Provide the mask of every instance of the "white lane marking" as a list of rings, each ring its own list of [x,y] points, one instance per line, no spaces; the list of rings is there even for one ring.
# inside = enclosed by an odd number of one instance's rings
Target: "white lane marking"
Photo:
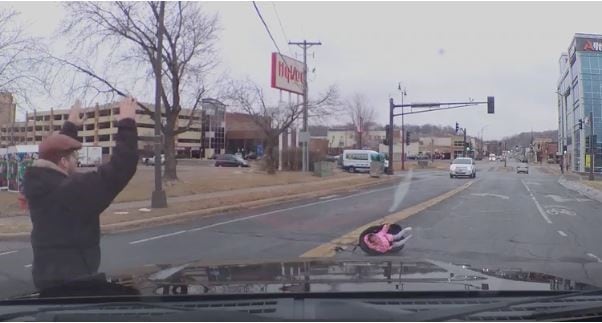
[[[11,254],[19,252],[16,250],[12,250],[14,251],[9,251],[0,253],[0,256]]]
[[[567,237],[567,234],[564,232],[560,230],[556,231],[559,232],[557,233],[564,237]]]
[[[28,264],[28,265],[23,266],[26,268],[31,268],[32,266],[32,264]]]
[[[335,194],[335,195],[324,196],[319,198],[320,200],[324,200],[333,198],[339,196]]]
[[[131,245],[140,243],[154,240],[163,238],[178,235],[187,232],[187,230],[183,230],[175,232],[172,233],[164,234],[152,237],[134,241],[130,242]]]
[[[195,232],[227,224],[239,222],[277,213],[298,209],[321,204],[352,198],[359,196],[365,195],[396,188],[397,186],[386,187],[362,192],[346,196],[304,204],[287,208],[275,210],[254,215],[234,219],[187,230],[182,230],[177,232],[160,235],[129,242],[130,245],[137,244],[150,241],[177,235],[188,232]],[[425,179],[418,181],[414,181],[414,183],[431,180],[433,179]]]
[[[582,198],[568,198],[556,195],[550,194],[545,195],[545,196],[554,200],[555,202],[560,203],[575,201],[580,202],[585,202],[590,201],[590,199]]]
[[[602,259],[601,259],[597,256],[591,253],[587,253],[587,257],[588,256],[597,260],[598,263],[602,263]]]
[[[496,197],[502,199],[507,200],[511,199],[507,196],[498,194],[490,193],[472,193],[471,195],[475,196],[484,197]]]
[[[548,224],[552,224],[552,222],[547,215],[539,203],[536,199],[532,192],[527,185],[524,180],[521,180],[522,183],[528,192],[531,198],[535,204],[540,214]]]

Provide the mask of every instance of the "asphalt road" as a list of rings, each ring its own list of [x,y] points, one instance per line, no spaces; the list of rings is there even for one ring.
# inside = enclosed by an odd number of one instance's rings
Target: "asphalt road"
[[[398,183],[337,195],[333,195],[213,216],[180,224],[119,234],[105,235],[102,240],[103,256],[101,270],[110,274],[123,272],[150,264],[176,264],[199,260],[212,263],[258,260],[273,260],[295,258],[372,221],[441,195],[470,181],[472,185],[459,193],[400,222],[404,226],[409,225],[414,228],[413,236],[400,256],[406,256],[505,269],[519,268],[553,274],[602,286],[602,240],[596,232],[602,227],[601,204],[564,188],[557,183],[558,177],[539,171],[533,167],[528,175],[515,173],[513,162],[504,169],[503,163],[483,161],[479,165],[477,179],[450,179],[446,171],[415,171],[410,176],[400,177]],[[31,290],[31,250],[27,242],[0,242],[0,297],[8,297]],[[351,252],[349,248],[334,257],[363,257],[360,251]]]

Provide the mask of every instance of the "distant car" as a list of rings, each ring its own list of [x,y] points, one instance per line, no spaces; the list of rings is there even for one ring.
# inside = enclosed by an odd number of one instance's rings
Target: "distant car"
[[[450,171],[450,178],[465,176],[473,178],[477,177],[476,176],[476,166],[475,162],[472,158],[466,157],[455,158],[452,162],[449,169]]]
[[[145,165],[150,166],[148,165],[154,166],[155,164],[155,158],[154,156],[152,157],[143,157],[142,159],[142,163]],[[161,166],[165,164],[165,156],[163,153],[160,158],[161,162]]]
[[[527,163],[522,162],[517,166],[516,171],[517,169],[517,174],[522,173],[528,174],[529,172],[529,167]]]
[[[215,167],[249,167],[249,165],[247,161],[238,156],[230,154],[224,154],[216,157],[215,163]]]
[[[250,160],[256,160],[257,158],[257,157],[256,153],[252,152],[248,153],[245,157],[245,159]]]
[[[338,156],[327,155],[325,158],[326,162],[327,161],[335,162],[339,160],[339,156],[337,155]]]

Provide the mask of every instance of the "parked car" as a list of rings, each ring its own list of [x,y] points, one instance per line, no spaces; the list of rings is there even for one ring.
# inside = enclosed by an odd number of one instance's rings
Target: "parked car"
[[[249,165],[247,161],[238,156],[230,154],[224,154],[216,157],[215,163],[215,167],[249,167]]]
[[[155,165],[155,158],[154,156],[152,157],[144,157],[142,158],[142,162],[143,164],[148,166],[151,165]],[[164,165],[165,163],[165,155],[163,154],[161,154],[161,165]]]
[[[245,159],[250,160],[256,160],[257,158],[257,157],[256,153],[252,152],[248,153],[245,157]]]
[[[529,172],[529,167],[527,163],[522,162],[522,163],[519,164],[516,169],[517,170],[517,174],[522,173],[528,174]]]
[[[476,166],[475,162],[472,158],[466,157],[455,158],[452,162],[449,169],[450,171],[450,178],[465,176],[473,178],[477,177],[476,176]]]

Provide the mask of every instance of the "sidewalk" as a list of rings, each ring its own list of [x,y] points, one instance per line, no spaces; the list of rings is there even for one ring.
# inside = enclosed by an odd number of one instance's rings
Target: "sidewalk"
[[[201,217],[233,210],[254,207],[259,207],[290,200],[315,197],[340,192],[353,190],[363,187],[380,184],[399,179],[399,177],[390,177],[372,178],[364,174],[359,174],[355,176],[341,177],[312,182],[275,185],[196,194],[168,198],[168,208],[160,209],[150,209],[150,200],[115,203],[110,205],[100,218],[103,232],[125,231],[151,225],[157,225],[176,222],[185,218]],[[29,237],[32,226],[28,215],[0,217],[0,239],[19,238]]]

